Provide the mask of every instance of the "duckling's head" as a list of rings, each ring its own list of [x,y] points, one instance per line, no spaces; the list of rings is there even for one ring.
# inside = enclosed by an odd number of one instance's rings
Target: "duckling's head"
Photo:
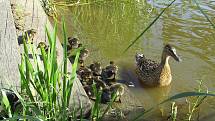
[[[113,61],[110,61],[110,64],[108,66],[107,65],[105,69],[103,69],[102,73],[103,77],[109,80],[115,80],[116,74],[117,76],[118,68],[114,63]]]
[[[30,35],[34,35],[38,32],[37,31],[36,29],[29,29],[31,30],[27,30],[27,34]]]
[[[76,38],[68,37],[68,41],[69,45],[73,48],[78,48],[79,42],[80,41]]]
[[[99,76],[97,75],[101,75],[102,71],[101,63],[97,62],[92,63],[90,66],[91,71],[92,70],[94,75]]]
[[[39,48],[46,48],[47,46],[45,42],[39,42],[38,46],[36,47]]]
[[[169,56],[173,57],[176,61],[180,62],[181,60],[179,56],[177,55],[176,50],[176,49],[169,44],[168,44],[164,46],[163,52],[163,56],[165,56],[165,58],[169,57]]]
[[[83,72],[81,74],[82,79],[91,79],[92,77],[92,71],[88,68],[84,68]]]

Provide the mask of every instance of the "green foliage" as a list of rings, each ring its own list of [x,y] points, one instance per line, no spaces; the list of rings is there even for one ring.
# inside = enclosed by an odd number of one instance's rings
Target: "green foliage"
[[[37,117],[45,117],[45,120],[67,120],[70,116],[68,112],[69,106],[69,102],[71,94],[72,86],[74,79],[76,79],[76,71],[80,50],[78,51],[76,56],[76,60],[73,65],[71,70],[72,74],[71,77],[68,77],[67,64],[67,49],[65,45],[64,48],[63,64],[58,65],[56,45],[57,28],[56,23],[52,34],[46,26],[46,31],[48,38],[48,40],[50,47],[47,53],[42,46],[40,49],[41,57],[41,61],[39,55],[32,45],[27,44],[24,40],[24,54],[22,57],[22,62],[19,66],[20,73],[21,77],[21,86],[22,94],[24,94],[28,97],[23,98],[20,96],[21,101],[23,106],[23,112],[24,118],[29,115]],[[65,23],[63,22],[64,44],[67,44],[67,37],[66,32]],[[33,58],[33,61],[29,59],[29,54],[32,54]],[[27,115],[25,117],[25,114],[29,114]],[[33,113],[30,112],[33,111]]]

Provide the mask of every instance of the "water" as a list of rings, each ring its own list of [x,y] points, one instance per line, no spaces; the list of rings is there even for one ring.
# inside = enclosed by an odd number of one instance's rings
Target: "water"
[[[68,27],[69,35],[80,38],[81,42],[91,51],[87,64],[91,63],[94,61],[100,61],[103,65],[107,65],[111,59],[113,60],[119,65],[120,73],[118,78],[135,82],[136,87],[131,89],[139,100],[141,101],[146,109],[151,107],[165,99],[169,96],[186,91],[192,91],[199,86],[196,80],[203,80],[204,85],[211,91],[215,90],[215,31],[210,24],[196,6],[191,0],[186,1],[182,0],[177,0],[147,32],[124,54],[122,52],[150,23],[161,11],[170,2],[146,0],[148,1],[137,1],[105,2],[100,2],[87,5],[75,6],[68,8],[70,9],[60,8],[57,9],[65,16]],[[179,63],[171,59],[170,62],[173,78],[171,85],[163,88],[143,88],[139,83],[134,72],[135,67],[134,54],[141,51],[145,56],[154,60],[160,61],[163,45],[167,43],[174,45],[183,61]],[[201,107],[200,112],[200,120],[215,120],[215,107],[214,98],[208,98]],[[211,21],[215,23],[215,1],[209,0],[201,0],[200,5],[211,20]],[[148,119],[159,120],[163,118],[158,110],[148,115]],[[168,115],[168,111],[169,107],[164,106],[157,109],[164,109],[164,115]],[[185,100],[183,99],[178,102],[183,107]],[[186,109],[182,112],[185,112],[189,109]]]

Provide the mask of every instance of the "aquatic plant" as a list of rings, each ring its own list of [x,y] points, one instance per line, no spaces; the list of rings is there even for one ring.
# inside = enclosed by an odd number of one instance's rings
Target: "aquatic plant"
[[[173,101],[174,102],[175,100],[183,98],[188,98],[190,97],[197,98],[192,100],[192,103],[188,104],[190,105],[188,106],[192,108],[189,108],[189,112],[187,114],[188,118],[185,120],[189,120],[190,121],[193,115],[193,114],[197,108],[201,105],[207,96],[211,96],[214,97],[215,95],[215,94],[211,92],[210,91],[210,94],[208,90],[204,91],[203,90],[202,85],[202,81],[199,81],[199,86],[197,91],[195,90],[196,91],[186,92],[179,93],[177,94],[172,96],[156,105],[141,113],[131,121],[135,121],[139,119],[160,105],[164,104],[165,103]],[[177,111],[177,105],[176,105],[173,103],[171,109],[171,116],[172,120],[176,120],[176,118],[177,114],[181,113]]]

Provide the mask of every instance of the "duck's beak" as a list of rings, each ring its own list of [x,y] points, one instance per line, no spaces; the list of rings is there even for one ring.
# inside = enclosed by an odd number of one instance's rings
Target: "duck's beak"
[[[181,62],[182,60],[176,53],[175,56],[172,57],[178,62]]]
[[[182,60],[177,54],[175,49],[173,50],[172,51],[172,56],[177,62],[181,62]]]

